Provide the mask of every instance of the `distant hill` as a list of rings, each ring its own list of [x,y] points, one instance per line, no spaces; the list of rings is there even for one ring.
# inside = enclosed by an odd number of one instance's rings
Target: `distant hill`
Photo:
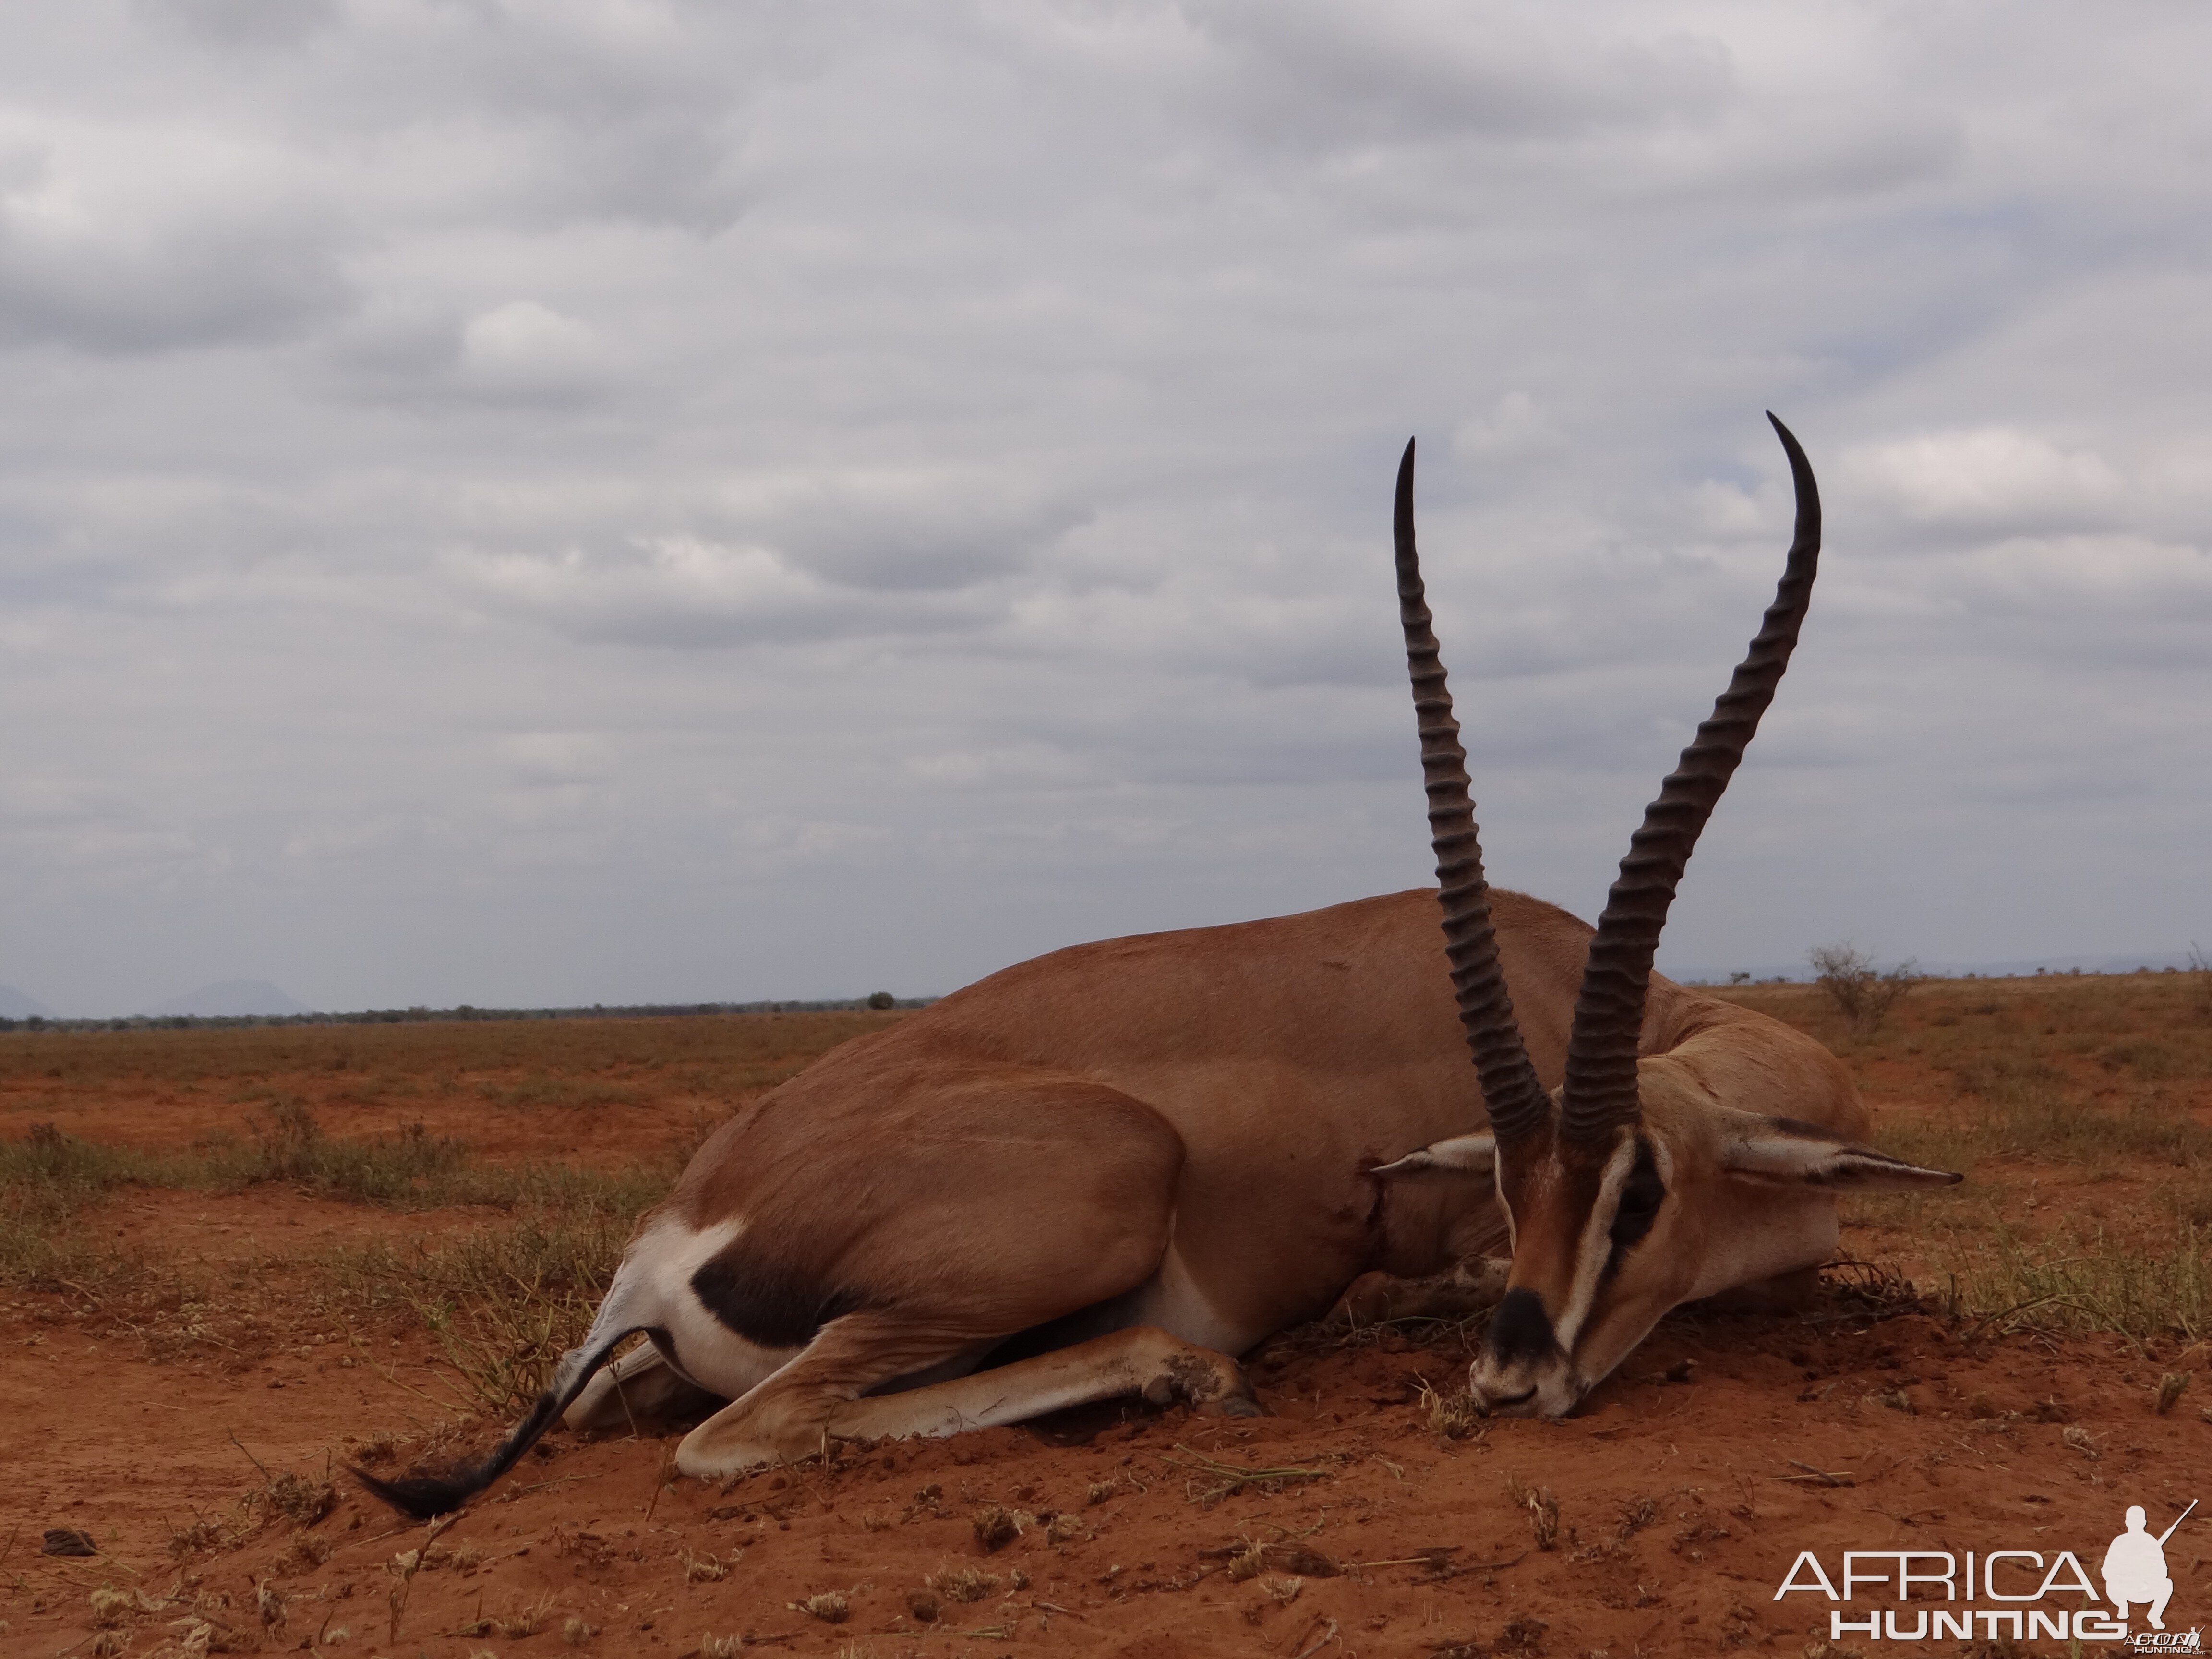
[[[12,987],[0,985],[0,1018],[26,1018],[34,1017],[56,1018],[55,1011]]]
[[[191,1016],[222,1017],[295,1015],[314,1012],[268,981],[257,980],[231,980],[216,982],[141,1011],[145,1017]]]

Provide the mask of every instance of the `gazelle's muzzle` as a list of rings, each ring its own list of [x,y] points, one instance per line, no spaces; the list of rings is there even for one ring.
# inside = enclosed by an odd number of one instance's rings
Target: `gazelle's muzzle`
[[[1578,1403],[1589,1385],[1576,1374],[1571,1355],[1561,1347],[1541,1297],[1535,1291],[1522,1287],[1509,1291],[1494,1313],[1482,1347],[1470,1368],[1469,1389],[1479,1409],[1490,1415],[1554,1418],[1568,1414]]]

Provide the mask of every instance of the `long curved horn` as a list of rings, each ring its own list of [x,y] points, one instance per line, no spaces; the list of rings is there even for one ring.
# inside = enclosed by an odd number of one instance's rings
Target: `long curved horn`
[[[1466,763],[1418,563],[1413,508],[1415,444],[1408,441],[1397,478],[1394,530],[1401,617],[1418,725],[1451,980],[1495,1137],[1502,1144],[1525,1138],[1542,1127],[1548,1115],[1547,1096],[1526,1054],[1498,958]]]
[[[1566,1065],[1561,1133],[1569,1140],[1590,1140],[1640,1116],[1636,1054],[1651,968],[1662,928],[1694,844],[1752,738],[1792,653],[1808,603],[1820,550],[1821,516],[1816,482],[1795,435],[1768,413],[1790,461],[1797,505],[1795,536],[1775,598],[1742,663],[1646,813],[1599,920],[1576,1008]]]

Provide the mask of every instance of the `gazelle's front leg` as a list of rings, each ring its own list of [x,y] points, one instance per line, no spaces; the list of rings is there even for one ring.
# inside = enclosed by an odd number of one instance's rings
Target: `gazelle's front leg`
[[[1486,1256],[1465,1259],[1446,1272],[1419,1279],[1402,1279],[1378,1271],[1364,1274],[1347,1288],[1322,1322],[1326,1329],[1341,1331],[1395,1321],[1417,1319],[1455,1319],[1494,1307],[1504,1295],[1510,1267],[1510,1260]]]
[[[677,1468],[688,1475],[711,1477],[817,1454],[828,1438],[849,1439],[948,1436],[972,1429],[1018,1422],[1061,1408],[1133,1395],[1161,1405],[1180,1399],[1206,1412],[1232,1415],[1260,1414],[1240,1365],[1226,1355],[1186,1342],[1155,1327],[1134,1327],[1004,1366],[905,1392],[866,1397],[858,1392],[886,1370],[896,1376],[912,1373],[918,1333],[898,1329],[896,1317],[854,1315],[826,1327],[804,1356],[693,1431],[678,1447]]]

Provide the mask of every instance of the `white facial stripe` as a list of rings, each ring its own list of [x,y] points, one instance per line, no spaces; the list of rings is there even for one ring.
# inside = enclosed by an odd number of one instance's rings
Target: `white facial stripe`
[[[1620,1191],[1635,1165],[1638,1150],[1637,1139],[1632,1133],[1609,1158],[1577,1250],[1575,1275],[1567,1301],[1554,1319],[1554,1336],[1562,1352],[1571,1355],[1581,1330],[1588,1320],[1611,1249],[1610,1231],[1617,1212]]]

